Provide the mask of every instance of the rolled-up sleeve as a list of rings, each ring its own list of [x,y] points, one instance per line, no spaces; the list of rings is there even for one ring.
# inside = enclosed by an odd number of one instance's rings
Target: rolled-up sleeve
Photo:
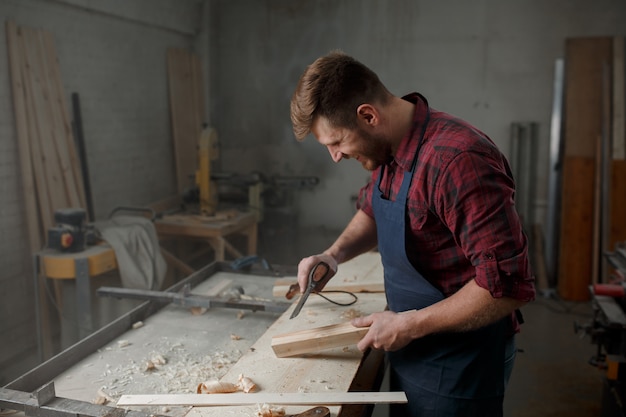
[[[438,189],[438,206],[463,253],[475,268],[475,280],[478,285],[488,290],[494,298],[507,297],[530,302],[535,296],[534,277],[530,266],[528,254],[528,242],[514,204],[515,187],[507,163],[500,154],[488,150],[463,152],[457,154],[452,157],[442,173]]]

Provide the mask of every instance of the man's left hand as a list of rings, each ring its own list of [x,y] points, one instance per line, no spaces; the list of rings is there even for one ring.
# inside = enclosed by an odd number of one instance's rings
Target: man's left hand
[[[356,327],[370,327],[370,329],[357,346],[359,350],[365,352],[368,348],[381,349],[388,351],[394,351],[400,349],[408,344],[412,339],[409,329],[409,315],[405,314],[400,314],[388,311],[374,313],[364,317],[355,318],[350,323]]]

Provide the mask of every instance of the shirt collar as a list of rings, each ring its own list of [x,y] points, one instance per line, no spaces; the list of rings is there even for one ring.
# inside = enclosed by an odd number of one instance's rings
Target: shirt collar
[[[416,105],[411,128],[402,139],[392,161],[392,164],[397,164],[405,171],[410,171],[417,147],[417,141],[419,141],[423,126],[426,121],[428,106],[427,100],[423,96],[415,92],[404,96],[401,98]]]

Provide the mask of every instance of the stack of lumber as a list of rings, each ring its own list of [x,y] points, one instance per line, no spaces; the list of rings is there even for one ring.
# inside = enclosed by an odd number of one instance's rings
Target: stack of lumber
[[[626,206],[626,141],[624,133],[624,37],[595,37],[591,38],[571,38],[566,41],[564,107],[563,117],[564,123],[562,170],[561,218],[559,242],[558,292],[565,300],[580,301],[588,300],[590,296],[588,288],[591,283],[602,282],[608,279],[608,272],[601,254],[613,248],[616,242],[626,240],[626,218],[623,211]]]
[[[52,35],[46,31],[20,27],[8,20],[6,27],[16,128],[30,245],[31,250],[35,252],[43,246],[46,231],[54,225],[54,210],[72,207],[85,207],[85,196],[79,161],[77,157],[54,41]]]

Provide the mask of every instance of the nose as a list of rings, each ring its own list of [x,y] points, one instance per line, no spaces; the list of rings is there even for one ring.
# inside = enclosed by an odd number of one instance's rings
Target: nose
[[[339,151],[338,146],[328,145],[327,148],[334,162],[337,163],[341,161],[343,155],[341,151]]]

